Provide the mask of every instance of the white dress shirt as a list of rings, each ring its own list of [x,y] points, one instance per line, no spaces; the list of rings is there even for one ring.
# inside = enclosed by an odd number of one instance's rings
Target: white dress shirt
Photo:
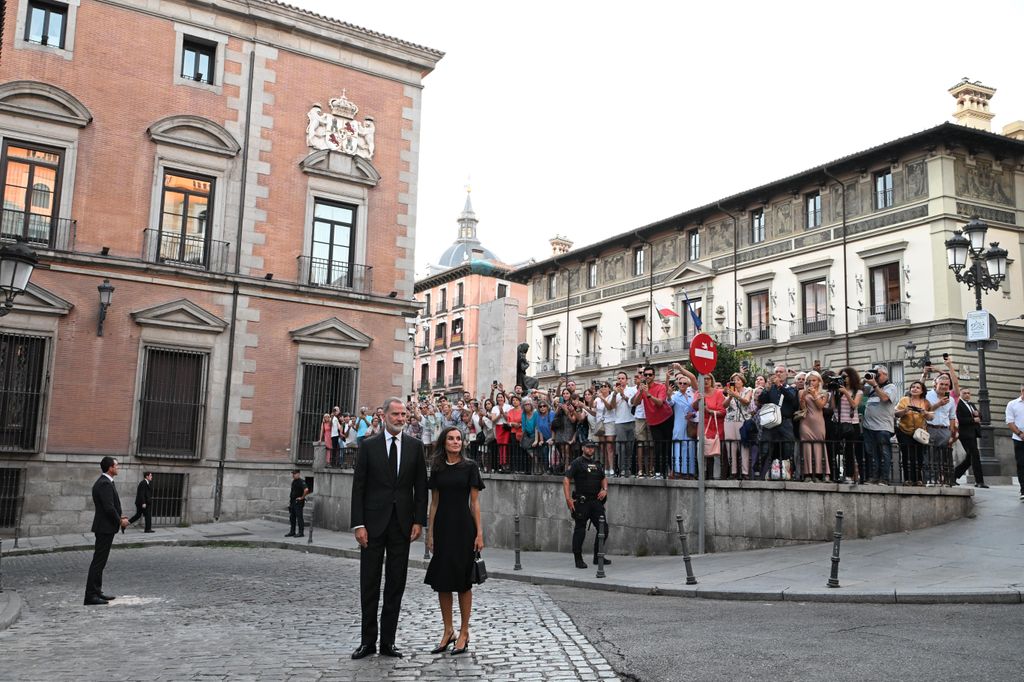
[[[1007,424],[1015,424],[1018,430],[1012,437],[1013,440],[1020,441],[1024,441],[1024,438],[1018,435],[1020,431],[1024,431],[1024,399],[1018,397],[1007,404],[1005,415],[1005,420]]]
[[[395,435],[393,435],[389,432],[385,430],[385,450],[390,462],[390,452],[392,440],[396,444],[397,454],[397,459],[396,470],[400,471],[402,451],[402,433]]]

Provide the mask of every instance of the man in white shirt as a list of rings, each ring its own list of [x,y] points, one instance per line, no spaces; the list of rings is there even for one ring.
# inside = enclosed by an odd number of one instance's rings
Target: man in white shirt
[[[619,475],[628,477],[631,473],[632,457],[635,441],[635,420],[631,406],[631,401],[636,395],[637,391],[636,387],[629,384],[628,375],[625,371],[619,371],[616,377],[616,382],[613,390],[617,397],[615,408],[616,458],[616,467]],[[642,405],[638,409],[643,410]]]
[[[1024,503],[1024,382],[1020,386],[1020,395],[1007,404],[1005,415],[1006,422],[1011,430],[1015,456],[1018,480],[1020,488],[1020,500]]]
[[[934,380],[934,388],[928,391],[925,397],[932,406],[933,415],[927,422],[927,430],[929,434],[929,446],[932,452],[938,457],[938,461],[932,463],[933,475],[938,480],[937,474],[948,477],[953,466],[951,445],[957,437],[956,402],[951,392],[952,388],[950,376],[946,374],[941,374]],[[934,471],[935,466],[939,471]],[[947,482],[952,484],[952,479]]]

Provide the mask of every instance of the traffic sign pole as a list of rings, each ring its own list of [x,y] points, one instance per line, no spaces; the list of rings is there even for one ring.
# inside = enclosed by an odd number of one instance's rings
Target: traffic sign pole
[[[696,443],[696,464],[698,468],[698,478],[699,482],[698,493],[698,554],[705,554],[705,521],[706,515],[705,492],[705,484],[706,480],[704,450],[705,418],[705,405],[704,394],[705,374],[699,374],[698,379],[697,394],[700,398],[698,435]]]

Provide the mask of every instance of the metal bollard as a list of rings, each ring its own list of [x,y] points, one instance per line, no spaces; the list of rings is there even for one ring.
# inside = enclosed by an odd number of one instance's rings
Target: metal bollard
[[[313,533],[315,514],[315,496],[311,495],[307,495],[307,499],[312,497],[311,504],[311,509],[309,529],[307,541],[307,545],[311,545],[313,542]]]
[[[833,551],[831,559],[832,564],[831,569],[831,574],[827,582],[827,587],[832,588],[836,588],[840,587],[838,576],[840,557],[840,546],[842,535],[843,511],[836,511]]]
[[[686,573],[686,585],[694,585],[698,583],[693,571],[691,563],[691,558],[689,553],[687,537],[683,525],[683,518],[681,514],[677,514],[676,519],[678,531]]]
[[[514,517],[514,542],[515,562],[513,570],[518,571],[522,570],[522,567],[520,557],[520,517],[517,513]]]
[[[600,514],[597,526],[597,567],[596,578],[606,578],[604,567],[605,563],[605,544],[606,520],[603,512]]]

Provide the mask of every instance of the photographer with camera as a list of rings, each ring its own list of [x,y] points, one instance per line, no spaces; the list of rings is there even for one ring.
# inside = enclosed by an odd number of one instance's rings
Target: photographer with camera
[[[856,484],[864,482],[863,476],[866,472],[864,465],[859,407],[863,397],[860,374],[852,366],[841,369],[839,375],[830,379],[826,386],[832,397],[833,417],[836,427],[836,441],[838,441],[843,475],[842,482]],[[834,472],[838,478],[839,461]]]
[[[866,407],[862,424],[865,455],[866,473],[870,483],[886,485],[890,485],[891,477],[892,455],[891,440],[893,436],[895,409],[899,396],[898,388],[889,381],[888,369],[883,365],[876,365],[872,371],[865,372],[864,376]]]

